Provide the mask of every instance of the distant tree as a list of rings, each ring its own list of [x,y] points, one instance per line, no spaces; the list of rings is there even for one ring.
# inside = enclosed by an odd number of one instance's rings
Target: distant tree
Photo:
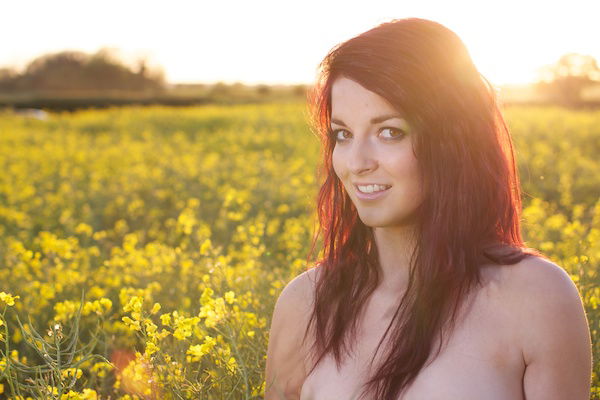
[[[299,85],[295,85],[293,89],[293,94],[296,96],[306,96],[307,86],[302,84],[297,84]]]
[[[229,97],[232,93],[232,87],[223,82],[219,81],[212,85],[209,91],[209,96],[212,97]]]
[[[165,85],[164,77],[162,71],[149,71],[144,62],[135,72],[120,61],[107,49],[102,49],[96,53],[91,55],[77,51],[65,51],[41,56],[29,63],[22,74],[17,74],[4,79],[0,76],[0,90],[7,89],[14,91],[34,91],[38,92],[51,91],[78,91],[82,90],[100,92],[107,90],[131,91],[162,90]]]
[[[142,59],[138,61],[138,69],[137,74],[141,76],[145,76],[146,72],[147,72],[146,61],[145,59]]]
[[[18,76],[18,72],[11,68],[0,68],[0,91],[9,91],[14,90],[15,80]]]
[[[36,91],[57,90],[91,89],[89,86],[92,82],[86,82],[84,70],[88,57],[85,53],[77,51],[65,51],[57,53],[48,54],[38,57],[28,64],[24,72],[20,77],[17,84],[17,88],[26,91],[32,90]]]
[[[539,70],[540,80],[536,83],[536,87],[541,95],[554,102],[566,105],[571,105],[578,104],[581,100],[581,96],[582,90],[586,87],[600,83],[600,69],[597,62],[592,56],[574,53],[570,53],[562,56],[555,64],[543,67]]]
[[[271,89],[268,85],[264,84],[260,84],[256,86],[256,89],[257,93],[261,96],[266,96],[270,94],[271,93]]]

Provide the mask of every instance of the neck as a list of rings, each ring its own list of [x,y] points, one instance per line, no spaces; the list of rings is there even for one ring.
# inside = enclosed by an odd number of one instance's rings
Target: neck
[[[382,293],[388,293],[396,296],[407,288],[408,284],[410,256],[415,246],[415,229],[416,225],[403,225],[405,226],[381,227],[373,228],[374,238],[377,249],[382,276],[381,282],[377,289]]]

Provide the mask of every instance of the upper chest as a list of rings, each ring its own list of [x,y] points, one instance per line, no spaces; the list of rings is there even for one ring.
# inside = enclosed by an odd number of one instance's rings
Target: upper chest
[[[482,288],[472,295],[463,306],[455,329],[445,342],[437,358],[434,351],[417,377],[398,400],[462,400],[486,398],[492,400],[517,400],[523,398],[522,380],[525,367],[516,336],[515,316],[506,300],[494,286],[486,289]],[[362,385],[375,369],[369,367],[369,363],[391,319],[395,306],[373,297],[365,307],[365,311],[360,321],[357,339],[353,353],[344,359],[339,372],[331,355],[326,356],[305,380],[301,390],[300,400],[356,399]],[[380,361],[384,350],[385,341],[378,352],[373,365]],[[437,341],[433,350],[437,350]]]

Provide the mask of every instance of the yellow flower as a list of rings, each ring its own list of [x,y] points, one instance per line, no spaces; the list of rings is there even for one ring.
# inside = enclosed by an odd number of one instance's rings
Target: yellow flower
[[[79,379],[82,375],[82,370],[78,368],[68,368],[60,372],[63,378],[65,378],[76,377],[74,378]]]
[[[237,365],[237,363],[234,357],[230,357],[226,364],[226,366],[229,372],[234,373],[236,369]]]
[[[123,310],[126,312],[132,311],[136,313],[140,313],[141,311],[142,306],[143,302],[143,298],[139,296],[132,296],[129,300],[129,302],[124,306]]]
[[[84,388],[82,394],[82,400],[97,400],[98,398],[97,393],[95,390],[87,388]]]
[[[15,303],[15,299],[20,298],[20,296],[14,296],[10,294],[4,292],[0,292],[0,301],[4,302],[5,304],[9,306],[13,306]]]
[[[205,354],[209,352],[213,349],[217,342],[216,341],[213,337],[207,335],[205,338],[204,342],[202,345],[202,350]]]
[[[233,304],[235,300],[235,293],[232,291],[227,291],[224,296],[227,303],[229,304]]]
[[[173,336],[179,340],[183,340],[188,337],[192,335],[192,328],[199,322],[200,318],[198,317],[193,317],[189,318],[179,317],[174,323],[175,330]]]
[[[108,312],[112,307],[112,302],[110,299],[106,298],[101,298],[99,301],[101,306],[103,307],[105,312]]]
[[[210,328],[214,327],[223,319],[228,315],[228,311],[223,298],[216,298],[218,299],[211,300],[204,303],[199,312],[198,316],[202,318],[206,318],[205,323],[206,327]]]
[[[159,303],[155,303],[153,306],[153,307],[150,312],[151,314],[155,314],[161,309],[161,305]]]
[[[110,364],[106,362],[97,362],[91,367],[91,371],[97,374],[98,377],[102,378],[106,376],[107,372],[113,368],[114,367]]]
[[[146,331],[151,337],[155,336],[156,330],[157,332],[157,326],[148,318],[144,320],[144,324],[146,329]]]
[[[56,395],[58,395],[58,388],[56,387],[51,386],[47,385],[46,387],[49,394]]]
[[[201,305],[205,305],[210,303],[213,299],[212,298],[212,294],[213,296],[214,292],[211,287],[206,287],[208,288],[205,288],[201,296],[200,303],[201,301]]]
[[[111,309],[112,305],[112,301],[107,298],[101,298],[100,300],[96,300],[92,302],[86,302],[83,308],[82,314],[87,315],[93,312],[99,315],[107,312]]]
[[[136,320],[137,321],[134,321],[130,318],[126,316],[122,318],[122,320],[131,330],[135,330],[140,331],[141,329],[140,322]]]
[[[160,315],[161,323],[166,326],[170,326],[171,322],[171,315],[168,313],[164,314]]]
[[[206,255],[212,246],[211,240],[210,239],[206,239],[202,244],[200,248],[200,254],[202,255]]]
[[[195,358],[199,358],[203,356],[204,354],[201,350],[201,346],[199,343],[198,345],[194,345],[190,346],[186,353],[194,357]],[[197,361],[196,359],[193,361]]]
[[[216,344],[216,340],[213,338],[207,335],[205,339],[203,344],[194,345],[190,346],[186,353],[192,357],[188,357],[188,361],[199,361],[201,357],[209,353],[213,349]]]
[[[54,306],[55,315],[54,319],[57,321],[65,321],[71,317],[78,311],[79,305],[73,301],[67,300],[65,301],[56,303]],[[81,312],[85,315],[86,312],[89,312],[89,306],[87,310],[85,306]]]
[[[93,234],[93,230],[91,226],[87,224],[83,223],[81,223],[77,225],[75,229],[75,232],[79,234],[83,234],[87,236],[91,236]]]
[[[160,349],[156,344],[151,341],[150,341],[146,343],[145,355],[150,356],[160,350]]]

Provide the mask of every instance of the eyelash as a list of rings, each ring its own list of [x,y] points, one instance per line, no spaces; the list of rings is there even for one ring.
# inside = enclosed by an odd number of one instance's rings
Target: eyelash
[[[396,131],[401,133],[401,134],[395,137],[390,138],[386,138],[386,140],[399,140],[403,138],[406,134],[407,133],[402,130],[397,128],[389,127],[385,127],[380,130],[390,129],[388,130],[391,130]],[[347,131],[344,129],[336,129],[330,131],[330,134],[334,141],[339,143],[344,141],[346,140],[338,139],[336,134],[340,131]]]

